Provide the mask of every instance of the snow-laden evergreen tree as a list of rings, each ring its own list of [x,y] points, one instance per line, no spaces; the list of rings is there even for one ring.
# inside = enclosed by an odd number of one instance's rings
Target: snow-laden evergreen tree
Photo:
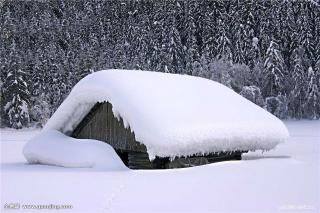
[[[151,35],[152,19],[151,15],[154,11],[153,10],[153,6],[152,2],[146,2],[140,1],[142,2],[138,2],[138,5],[135,11],[138,11],[135,13],[136,17],[135,19],[137,28],[136,35],[137,39],[135,43],[136,55],[135,60],[134,58],[135,69],[148,70],[152,70],[151,67],[151,63],[149,55],[149,52],[151,48],[152,34]]]
[[[184,68],[183,48],[180,35],[177,29],[176,14],[180,9],[180,5],[176,0],[166,1],[165,10],[167,11],[167,15],[164,19],[162,33],[161,57],[160,66],[162,71],[170,73],[181,73]]]
[[[233,54],[232,52],[233,59],[232,61],[236,63],[243,63],[243,65],[246,61],[246,54],[243,41],[244,41],[245,37],[245,30],[244,25],[236,20],[235,20],[232,31],[233,37],[233,45],[232,43],[233,49]],[[236,17],[238,16],[237,14]]]
[[[271,40],[269,47],[267,50],[265,57],[264,65],[265,69],[264,68],[265,83],[264,92],[265,96],[276,96],[282,93],[283,92],[283,88],[285,77],[285,66],[282,55],[279,49],[278,45],[275,41]]]
[[[293,53],[292,57],[293,65],[293,69],[291,73],[291,79],[289,79],[292,84],[292,89],[290,92],[290,100],[289,105],[291,110],[291,116],[299,118],[303,118],[303,105],[306,99],[306,93],[307,95],[306,86],[306,74],[305,70],[303,66],[302,57],[304,53],[302,48],[296,48]]]
[[[4,86],[5,86],[4,92],[5,96],[4,99],[5,103],[4,110],[5,110],[9,126],[10,127],[19,129],[23,127],[28,126],[30,121],[29,114],[29,107],[30,95],[26,81],[27,77],[26,73],[19,69],[15,70],[9,72],[6,79]]]
[[[165,18],[166,14],[163,12],[165,11],[161,3],[159,2],[155,2],[154,5],[154,10],[151,17],[151,33],[150,31],[151,37],[150,46],[148,56],[149,66],[151,70],[158,71],[162,71],[161,68],[161,52],[163,36],[162,30],[165,23]]]
[[[320,39],[320,8],[318,11],[317,9],[316,15],[314,20],[315,26],[315,56],[316,54],[315,62],[316,60],[315,70],[317,70],[319,74],[320,70]]]
[[[232,57],[231,42],[227,34],[224,23],[220,18],[218,21],[217,31],[218,35],[216,41],[216,57],[219,59],[223,59],[228,61],[232,61]]]
[[[30,120],[38,126],[41,127],[43,127],[52,114],[53,113],[51,107],[49,103],[49,98],[43,93],[42,93],[36,97],[32,97],[31,100],[33,104],[32,105],[30,109]]]
[[[125,6],[126,10],[124,11],[128,14],[122,14],[126,16],[126,18],[124,23],[123,36],[123,42],[120,43],[119,48],[123,49],[122,53],[123,55],[123,68],[128,69],[133,69],[134,66],[135,68],[134,62],[133,62],[137,54],[136,49],[137,37],[138,39],[137,33],[137,29],[135,21],[135,16],[137,11],[134,8],[130,3],[134,3],[132,2],[127,2],[129,3]]]
[[[292,59],[293,51],[300,46],[298,42],[297,36],[299,33],[298,25],[297,20],[298,20],[295,15],[296,14],[296,10],[294,8],[294,4],[297,2],[292,1],[288,1],[288,2],[281,4],[282,10],[281,9],[282,16],[279,18],[283,19],[281,21],[282,26],[279,26],[280,33],[281,33],[279,37],[280,37],[282,45],[282,50],[285,63],[287,66],[289,71],[290,70],[292,69]]]
[[[253,36],[251,46],[249,49],[248,58],[248,63],[247,65],[252,69],[254,68],[256,64],[260,62],[261,58],[261,54],[259,46],[259,38]]]
[[[232,36],[233,52],[233,60],[235,63],[246,64],[248,65],[251,61],[250,57],[251,53],[250,52],[252,48],[252,39],[255,35],[253,27],[255,23],[254,11],[255,7],[255,1],[250,1],[243,0],[245,1],[234,1],[231,3],[233,8],[235,8],[232,13],[232,25],[231,30],[233,37]]]
[[[197,61],[194,61],[190,66],[190,68],[192,72],[191,74],[194,76],[197,76],[206,78],[207,77],[206,73],[207,74],[203,68],[201,63]]]
[[[318,119],[319,117],[319,113],[318,109],[320,108],[320,92],[319,77],[319,73],[315,73],[315,71],[310,67],[308,68],[307,87],[307,91],[306,102],[303,104],[306,115],[306,117],[310,118],[311,119]]]
[[[186,51],[186,60],[186,73],[190,74],[193,72],[198,72],[194,70],[193,71],[193,67],[198,66],[200,58],[199,49],[197,38],[197,31],[196,20],[199,15],[199,2],[197,1],[193,1],[193,0],[187,2],[187,12],[186,17],[187,25],[185,29],[184,28],[186,39],[185,47]]]
[[[226,1],[216,0],[218,1],[204,1],[203,8],[204,9],[203,14],[204,12],[202,23],[203,27],[202,36],[201,34],[203,48],[202,49],[202,55],[203,55],[209,60],[217,55],[216,54],[215,48],[216,44],[216,37],[217,31],[216,27],[217,25],[216,23],[218,18],[220,18],[223,11],[219,11],[224,9],[223,3]],[[225,27],[227,27],[226,25],[225,23]]]
[[[276,32],[276,28],[277,24],[275,17],[277,16],[278,11],[276,6],[279,6],[278,2],[273,3],[269,1],[260,1],[258,2],[259,6],[258,8],[259,16],[255,16],[260,18],[259,19],[258,24],[259,22],[259,28],[258,30],[259,34],[254,36],[259,37],[260,51],[262,55],[262,58],[265,58],[265,55],[270,45],[270,38],[274,38],[273,37]]]
[[[0,127],[2,128],[6,126],[4,118],[5,114],[4,107],[4,87],[3,83],[4,84],[2,80],[2,76],[0,79]]]
[[[254,66],[251,71],[251,76],[250,80],[252,85],[255,85],[260,88],[260,89],[262,93],[262,87],[263,89],[265,84],[264,73],[264,60],[263,62],[262,58],[258,58],[260,59],[257,59],[254,65]]]
[[[65,73],[57,71],[51,76],[49,84],[50,90],[52,90],[48,100],[51,106],[51,114],[53,114],[55,110],[56,109],[57,109],[66,97],[69,91],[68,86],[68,78]],[[60,68],[58,67],[53,67],[58,70]]]
[[[240,14],[241,18],[243,26],[244,26],[244,37],[242,42],[244,51],[243,50],[245,61],[243,62],[251,67],[252,67],[255,59],[256,50],[254,46],[254,41],[256,37],[257,33],[256,15],[255,11],[257,8],[256,4],[258,2],[249,0],[245,0],[240,2],[240,9],[241,7]]]
[[[309,2],[305,2],[305,4],[301,4],[301,9],[300,7],[301,12],[300,19],[299,18],[300,26],[300,31],[298,39],[299,39],[299,43],[301,44],[305,51],[305,55],[304,62],[308,67],[310,66],[314,66],[316,58],[315,53],[315,32],[315,28],[314,23],[315,19],[314,8],[313,10],[314,5],[313,4]]]

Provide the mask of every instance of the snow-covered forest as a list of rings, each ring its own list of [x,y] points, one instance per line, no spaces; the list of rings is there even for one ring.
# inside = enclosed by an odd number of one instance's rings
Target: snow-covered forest
[[[20,128],[37,124],[42,125],[54,112],[77,82],[89,73],[109,68],[136,69],[195,75],[211,79],[222,83],[281,118],[301,118],[318,119],[320,115],[320,6],[312,1],[259,0],[225,1],[226,0],[204,1],[191,0],[185,1],[169,0],[163,1],[141,0],[129,1],[93,0],[89,1],[61,0],[33,1],[5,0],[0,2],[0,18],[1,126]]]

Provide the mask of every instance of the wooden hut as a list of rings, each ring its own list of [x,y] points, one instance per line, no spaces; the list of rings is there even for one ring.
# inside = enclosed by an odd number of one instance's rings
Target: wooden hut
[[[94,139],[106,142],[113,147],[126,166],[132,169],[155,169],[178,168],[188,167],[222,161],[231,160],[241,160],[241,155],[244,151],[212,153],[208,155],[197,155],[186,157],[177,157],[173,159],[169,159],[169,157],[157,157],[152,161],[150,161],[147,151],[146,146],[135,139],[135,135],[130,128],[125,128],[122,118],[117,119],[112,111],[112,105],[108,102],[104,102],[102,103],[97,103],[79,124],[72,133],[72,137],[83,139]]]
[[[271,150],[278,144],[287,140],[288,132],[283,123],[277,118],[258,106],[244,98],[230,89],[214,81],[192,76],[145,71],[119,70],[106,70],[92,73],[80,81],[50,119],[44,128],[57,130],[69,136],[82,139],[94,139],[106,142],[112,146],[126,165],[130,168],[135,169],[170,168],[186,167],[227,160],[240,160],[242,153],[248,150]]]

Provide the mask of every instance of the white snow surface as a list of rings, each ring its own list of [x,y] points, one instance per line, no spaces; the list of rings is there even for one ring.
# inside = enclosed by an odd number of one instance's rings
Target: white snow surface
[[[287,143],[280,144],[274,149],[268,152],[257,151],[244,154],[242,161],[228,161],[189,168],[165,170],[121,170],[113,171],[94,168],[68,168],[27,163],[22,153],[23,148],[28,140],[38,134],[41,130],[27,129],[18,130],[8,129],[0,129],[0,193],[0,212],[57,212],[51,209],[24,209],[22,205],[46,205],[53,204],[58,207],[62,205],[72,205],[72,209],[64,210],[60,208],[58,212],[140,212],[194,212],[198,213],[207,212],[214,212],[271,213],[275,212],[284,213],[320,213],[320,121],[303,121],[284,121],[290,132],[290,136]],[[4,208],[5,204],[19,203],[21,208],[10,211]]]
[[[118,170],[127,169],[113,148],[108,144],[100,141],[88,139],[76,139],[66,136],[60,132],[55,130],[50,130],[46,131],[43,131],[31,139],[25,146],[23,150],[23,154],[29,163],[60,166],[64,167],[85,168],[96,168],[106,170]]]
[[[287,139],[288,131],[281,121],[263,109],[244,98],[225,86],[211,80],[193,76],[144,71],[122,70],[104,70],[89,75],[80,81],[46,124],[44,130],[54,129],[69,135],[96,103],[107,101],[113,105],[113,112],[123,118],[125,125],[135,132],[136,140],[146,145],[150,159],[156,156],[185,156],[200,153],[241,150],[269,150]]]

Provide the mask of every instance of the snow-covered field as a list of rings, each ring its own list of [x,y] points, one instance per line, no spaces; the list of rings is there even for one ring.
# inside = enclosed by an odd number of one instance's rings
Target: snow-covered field
[[[149,170],[107,171],[85,168],[74,169],[50,166],[27,164],[22,154],[22,149],[27,140],[34,136],[39,130],[29,129],[19,130],[1,129],[1,212],[17,212],[4,207],[9,207],[20,209],[20,212],[40,212],[53,211],[48,209],[23,209],[29,204],[28,208],[46,208],[40,205],[66,205],[72,205],[72,209],[65,211],[84,212],[213,212],[228,212],[232,211],[251,212],[320,212],[320,121],[285,121],[290,133],[289,141],[276,147],[276,149],[266,153],[256,152],[249,153],[244,156],[244,160],[217,163],[191,168],[168,170]],[[64,212],[60,208],[59,212]]]

